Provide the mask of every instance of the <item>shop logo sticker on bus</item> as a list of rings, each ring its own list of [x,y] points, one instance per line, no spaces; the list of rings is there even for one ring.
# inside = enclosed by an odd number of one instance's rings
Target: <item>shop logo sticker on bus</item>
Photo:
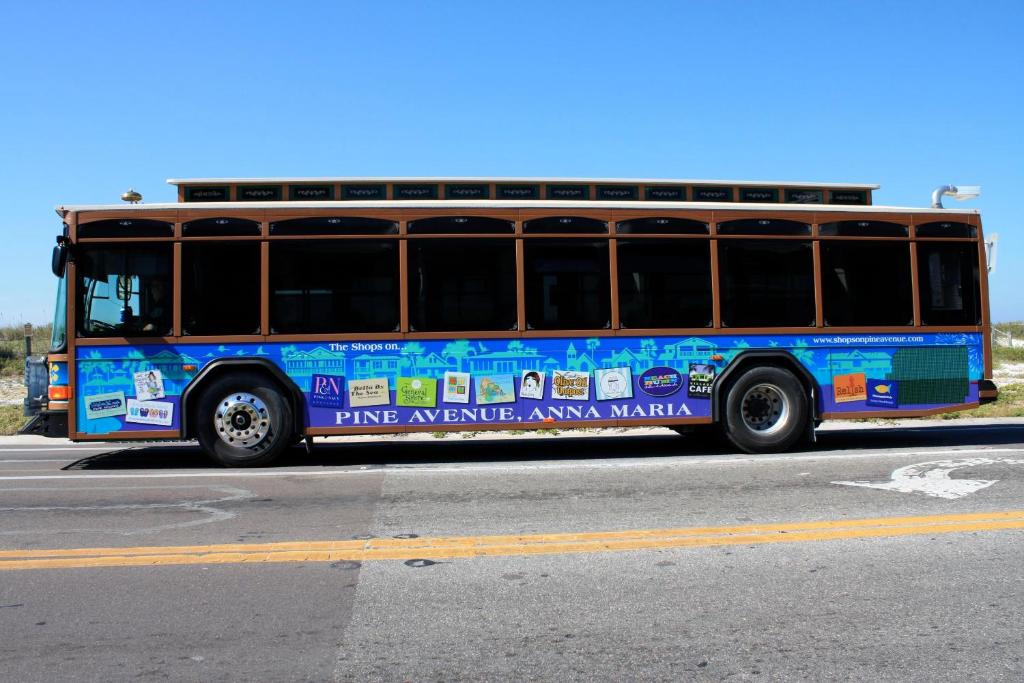
[[[633,398],[631,369],[627,367],[619,367],[621,368],[599,369],[595,370],[596,396],[598,401]]]
[[[169,402],[151,401],[140,401],[133,399],[128,399],[126,416],[125,421],[131,423],[149,424],[161,426],[171,426],[173,419],[174,404]]]
[[[382,405],[388,405],[390,401],[388,378],[372,378],[364,380],[350,380],[348,384],[349,404],[353,407],[360,407]]]
[[[586,372],[554,370],[551,385],[551,399],[589,401],[590,375]]]
[[[867,379],[867,393],[866,404],[872,406],[890,408],[898,408],[898,386],[896,380],[883,380]]]
[[[670,367],[661,366],[649,369],[640,376],[638,382],[640,390],[651,396],[662,397],[676,393],[682,386],[682,376],[678,371]]]
[[[133,379],[136,392],[136,398],[141,401],[147,401],[164,398],[165,394],[164,384],[162,374],[159,370],[148,370],[133,373]]]
[[[715,378],[715,366],[708,364],[694,363],[690,363],[688,377],[687,393],[689,397],[711,399],[712,386]]]
[[[87,396],[85,398],[86,416],[89,420],[122,415],[126,414],[126,404],[124,392],[112,392]]]
[[[467,404],[469,401],[470,389],[470,374],[465,372],[456,372],[450,371],[444,373],[443,380],[443,393],[442,400],[446,403],[454,403]]]
[[[543,400],[545,373],[541,371],[531,370],[526,370],[522,372],[519,397],[524,399]]]
[[[515,401],[515,392],[513,375],[509,374],[482,376],[476,378],[476,404],[510,403]]]
[[[343,400],[345,385],[345,377],[339,376],[313,374],[311,382],[310,403],[313,407],[326,408],[341,408],[345,406]]]
[[[396,405],[406,407],[434,407],[436,403],[436,379],[421,377],[398,377],[397,382],[396,395],[397,393]]]
[[[851,373],[853,374],[837,375],[833,376],[834,399],[836,403],[843,403],[861,401],[867,400],[867,382],[865,373]]]

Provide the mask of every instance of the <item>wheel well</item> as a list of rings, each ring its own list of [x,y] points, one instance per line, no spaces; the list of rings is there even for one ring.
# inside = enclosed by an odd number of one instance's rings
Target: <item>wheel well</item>
[[[789,352],[781,350],[774,351],[745,351],[734,358],[717,378],[712,388],[712,417],[715,423],[720,421],[724,399],[730,383],[744,371],[752,367],[778,367],[791,371],[803,387],[808,397],[812,420],[818,420],[820,413],[820,387],[810,372]]]
[[[263,375],[272,381],[286,398],[292,410],[295,433],[300,435],[304,430],[304,398],[302,393],[294,382],[277,366],[265,359],[219,359],[207,364],[202,370],[184,389],[181,400],[182,438],[195,438],[196,410],[203,387],[212,381],[239,371],[254,372]]]

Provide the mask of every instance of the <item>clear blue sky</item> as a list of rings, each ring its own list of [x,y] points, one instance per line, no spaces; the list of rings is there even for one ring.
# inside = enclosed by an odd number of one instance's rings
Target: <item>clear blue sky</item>
[[[150,201],[174,201],[167,177],[311,175],[508,175],[721,178],[881,183],[876,203],[927,206],[932,188],[943,183],[982,184],[984,197],[962,206],[982,209],[986,231],[1000,233],[999,266],[991,281],[994,320],[1024,319],[1024,228],[1024,2],[857,2],[585,2],[281,3],[259,2],[5,3],[0,40],[0,324],[51,319],[55,282],[48,270],[49,251],[60,225],[52,209],[59,203],[105,203],[132,185]]]

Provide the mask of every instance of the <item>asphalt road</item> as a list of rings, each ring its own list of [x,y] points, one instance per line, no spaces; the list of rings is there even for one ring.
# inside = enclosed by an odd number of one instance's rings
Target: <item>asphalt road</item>
[[[0,679],[14,681],[109,680],[814,680],[1022,680],[1024,669],[1024,420],[994,423],[958,422],[890,428],[841,427],[822,432],[814,450],[777,456],[745,457],[708,441],[671,434],[499,441],[485,437],[319,444],[311,457],[298,449],[277,466],[258,470],[218,469],[190,445],[91,445],[0,439]]]

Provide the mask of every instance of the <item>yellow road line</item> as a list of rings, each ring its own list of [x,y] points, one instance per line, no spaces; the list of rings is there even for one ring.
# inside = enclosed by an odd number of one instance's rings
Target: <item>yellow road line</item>
[[[797,542],[1024,529],[1024,510],[1017,511],[748,525],[574,533],[322,541],[192,546],[160,546],[117,548],[85,548],[0,551],[0,570],[207,564],[315,562],[466,558],[470,557],[609,552],[635,550]]]

